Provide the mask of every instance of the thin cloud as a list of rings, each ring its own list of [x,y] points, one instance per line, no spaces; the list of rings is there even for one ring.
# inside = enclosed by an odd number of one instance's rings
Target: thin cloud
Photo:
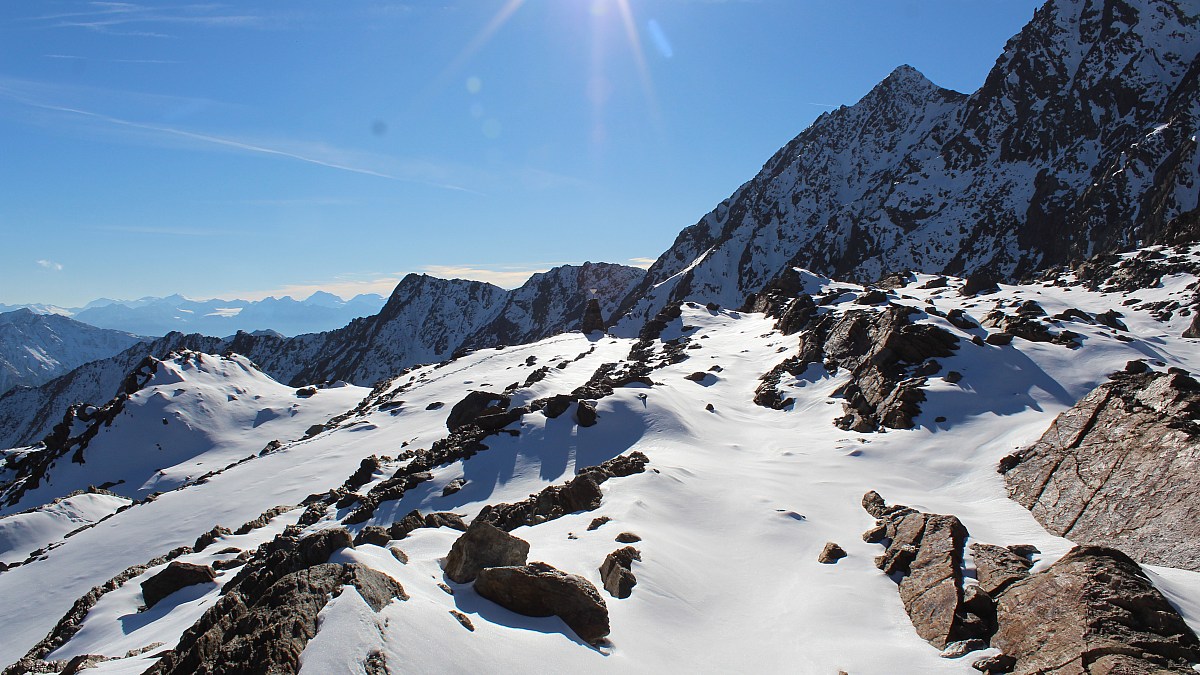
[[[165,59],[105,59],[65,54],[44,54],[44,58],[60,60],[83,61],[93,61],[105,63],[124,64],[159,64],[166,65],[183,63],[182,61]]]
[[[63,271],[63,264],[47,259],[40,259],[35,262],[42,268],[53,271]]]
[[[319,291],[330,293],[346,300],[361,294],[375,294],[388,297],[404,275],[383,275],[364,279],[340,278],[328,281],[287,284],[271,289],[220,294],[216,299],[231,300],[245,300],[256,301],[271,297],[281,298],[287,296],[297,299],[304,299]]]
[[[653,258],[639,257],[629,258],[628,261],[632,266],[646,269],[653,265],[657,260]]]
[[[81,28],[112,35],[164,38],[173,37],[164,31],[162,27],[176,25],[195,25],[211,27],[264,27],[271,24],[264,15],[245,13],[231,13],[223,10],[224,6],[217,4],[148,5],[120,2],[91,2],[81,11],[51,13],[25,17],[20,19],[33,26],[43,28]]]
[[[552,265],[521,269],[513,267],[505,267],[498,269],[489,269],[481,266],[459,265],[428,265],[423,268],[424,272],[436,277],[450,279],[463,279],[481,281],[494,284],[503,288],[515,288],[527,281],[533,274],[548,271]]]

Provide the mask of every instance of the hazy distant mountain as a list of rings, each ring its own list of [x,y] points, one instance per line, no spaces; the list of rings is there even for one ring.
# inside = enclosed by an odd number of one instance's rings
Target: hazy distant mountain
[[[37,386],[57,377],[85,363],[110,357],[142,341],[141,337],[130,333],[98,328],[55,314],[40,314],[28,309],[20,309],[0,314],[0,394],[16,386]]]

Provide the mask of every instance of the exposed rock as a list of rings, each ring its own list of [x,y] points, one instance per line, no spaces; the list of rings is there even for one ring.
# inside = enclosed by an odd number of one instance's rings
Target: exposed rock
[[[469,617],[461,612],[454,610],[450,610],[449,613],[465,628],[469,631],[474,632],[475,630],[474,626]]]
[[[1200,660],[1200,641],[1132,559],[1116,550],[1082,545],[1077,547],[1045,571],[1013,584],[998,600],[999,629],[990,644],[1016,660],[1016,673],[1125,673],[1190,672],[1190,664]]]
[[[508,407],[511,400],[509,396],[482,391],[472,391],[458,403],[453,406],[447,417],[446,426],[451,431],[473,424],[485,430],[502,428],[520,417],[519,409],[510,411]]]
[[[424,517],[424,527],[433,528],[447,527],[453,529],[465,532],[468,528],[462,517],[458,514],[447,512],[436,512],[428,514]]]
[[[1189,327],[1182,333],[1182,337],[1187,338],[1200,338],[1200,312],[1194,313]]]
[[[595,405],[588,401],[582,400],[577,403],[575,418],[580,427],[590,427],[596,424],[597,420],[597,415]]]
[[[988,644],[983,640],[976,638],[959,641],[948,644],[940,654],[941,657],[950,659],[959,658],[969,653],[987,648]]]
[[[1004,346],[1009,345],[1012,341],[1014,336],[1012,334],[1004,332],[994,332],[988,334],[984,340],[987,344],[995,346]]]
[[[962,380],[963,376],[962,372],[954,371],[949,371],[943,376],[943,380],[949,383],[953,384],[958,382]]]
[[[1004,547],[981,543],[971,543],[971,549],[976,569],[979,587],[993,598],[997,597],[1013,583],[1027,577],[1032,566],[1032,562]]]
[[[981,271],[968,276],[964,284],[960,289],[959,293],[963,296],[974,296],[974,295],[991,293],[999,291],[996,279],[994,275],[985,271]]]
[[[621,532],[615,537],[615,541],[622,543],[635,543],[643,539],[638,535],[631,532]]]
[[[970,330],[979,327],[979,324],[974,321],[963,309],[952,309],[946,315],[947,321],[956,327],[962,330]]]
[[[943,276],[938,276],[928,280],[919,286],[917,288],[928,290],[933,289],[946,288],[948,285],[948,279]]]
[[[475,520],[486,520],[507,532],[524,525],[534,525],[561,517],[569,513],[594,510],[600,506],[603,494],[599,486],[613,477],[624,477],[643,472],[649,459],[642,453],[636,451],[628,455],[618,456],[598,466],[584,468],[566,484],[549,486],[536,495],[520,502],[490,506],[481,511]]]
[[[531,407],[535,409],[540,409],[547,418],[554,419],[560,416],[568,410],[574,399],[570,395],[564,394],[559,394],[545,399],[540,399],[534,403]]]
[[[630,546],[626,546],[611,553],[606,557],[599,570],[604,588],[613,597],[620,599],[628,598],[637,582],[632,570],[633,561],[641,561],[640,551]]]
[[[994,674],[1011,673],[1016,664],[1016,659],[1010,656],[1001,653],[996,655],[984,657],[977,660],[971,664],[974,669],[986,674]]]
[[[1184,373],[1146,373],[1138,374],[1117,373],[1058,417],[1038,442],[1004,459],[1001,464],[1010,497],[1030,509],[1047,530],[1077,542],[1116,546],[1143,562],[1200,571],[1200,499],[1200,429],[1193,420],[1200,416],[1200,384]]]
[[[887,529],[885,541],[890,540],[884,554],[875,559],[877,567],[894,577],[898,576],[900,597],[918,635],[940,649],[952,642],[984,636],[984,619],[970,613],[964,603],[962,570],[963,546],[968,532],[955,516],[922,513],[899,505],[888,507],[879,494],[872,491],[863,496],[863,504],[868,513],[883,520]]]
[[[842,558],[848,556],[843,548],[834,542],[827,542],[818,556],[817,561],[823,564],[836,564]]]
[[[354,539],[354,545],[370,544],[382,547],[387,545],[391,538],[387,529],[380,526],[371,525],[364,528],[359,533]]]
[[[529,550],[529,543],[506,532],[478,517],[466,531],[454,543],[446,559],[445,572],[448,578],[458,583],[466,583],[474,580],[482,569],[491,567],[508,566],[520,566],[526,563]]]
[[[872,288],[865,291],[855,300],[855,304],[862,305],[872,305],[881,304],[887,302],[887,293],[877,288]]]
[[[143,598],[146,608],[152,607],[164,598],[179,590],[188,586],[204,583],[214,583],[216,578],[214,570],[206,565],[200,565],[178,561],[172,561],[165,569],[146,580],[141,585]]]
[[[595,587],[583,577],[565,573],[545,563],[534,562],[524,566],[490,567],[480,571],[473,587],[480,595],[514,612],[528,616],[558,616],[584,641],[594,644],[610,633],[607,605]]]
[[[1111,328],[1122,331],[1127,331],[1128,329],[1120,319],[1124,315],[1115,310],[1111,309],[1105,312],[1095,315],[1095,320],[1102,325]]]
[[[445,497],[457,493],[465,486],[467,481],[463,478],[456,478],[445,485],[442,491],[442,496]]]
[[[594,518],[589,524],[587,528],[588,531],[593,531],[597,529],[607,523],[611,521],[611,518],[607,516],[599,516],[601,517]]]
[[[217,525],[209,531],[199,536],[194,544],[192,548],[194,552],[199,552],[203,550],[213,543],[219,538],[233,534],[228,528]]]

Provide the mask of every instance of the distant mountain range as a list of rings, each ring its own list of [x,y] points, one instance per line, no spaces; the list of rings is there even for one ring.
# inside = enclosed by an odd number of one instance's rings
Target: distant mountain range
[[[20,309],[0,314],[0,394],[19,386],[37,386],[62,375],[85,363],[110,357],[148,339],[130,333],[99,328],[56,314],[40,314],[28,309]]]
[[[327,331],[344,326],[353,319],[374,314],[383,306],[385,298],[377,294],[361,294],[347,300],[320,290],[300,302],[287,295],[281,298],[271,297],[258,301],[213,299],[207,300],[193,300],[177,294],[162,298],[150,297],[129,301],[101,298],[78,308],[66,308],[42,304],[12,306],[0,304],[0,312],[27,309],[39,314],[55,314],[69,317],[92,326],[151,336],[162,336],[173,331],[219,336],[229,336],[241,331],[249,332],[267,330],[289,335]]]

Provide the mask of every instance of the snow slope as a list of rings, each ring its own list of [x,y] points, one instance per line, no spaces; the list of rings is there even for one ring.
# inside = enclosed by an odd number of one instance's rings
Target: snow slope
[[[374,614],[350,591],[324,607],[320,630],[303,655],[306,672],[359,672],[370,650],[382,650],[393,672],[738,672],[971,673],[970,659],[945,659],[914,633],[892,581],[872,564],[881,549],[858,536],[875,522],[859,505],[863,493],[874,488],[891,502],[960,517],[975,540],[996,544],[1034,543],[1041,551],[1039,568],[1057,560],[1072,544],[1046,533],[1025,509],[1007,499],[997,460],[1038,438],[1056,415],[1131,359],[1145,359],[1154,368],[1200,369],[1200,346],[1179,336],[1191,320],[1178,312],[1161,321],[1148,303],[1190,299],[1195,275],[1181,272],[1146,290],[1099,292],[1078,284],[1005,286],[993,294],[962,298],[955,278],[946,289],[919,289],[928,274],[891,293],[890,301],[919,308],[962,309],[977,320],[992,309],[1035,299],[1051,316],[1072,307],[1095,315],[1119,306],[1128,332],[1085,321],[1060,322],[1080,335],[1080,348],[1015,339],[1005,347],[970,342],[982,329],[960,330],[932,312],[914,316],[959,336],[959,348],[930,382],[914,429],[862,434],[833,426],[842,408],[832,393],[849,376],[815,367],[780,384],[795,403],[779,411],[753,404],[760,376],[798,350],[799,336],[781,334],[764,315],[687,304],[652,345],[656,354],[683,353],[687,360],[655,368],[651,386],[633,384],[596,400],[598,424],[581,428],[571,411],[551,420],[540,412],[526,414],[474,456],[433,468],[433,477],[377,508],[369,521],[348,526],[388,525],[411,510],[456,512],[471,519],[484,505],[515,501],[573,476],[577,470],[637,450],[649,457],[647,472],[605,482],[601,507],[512,531],[531,544],[530,556],[600,584],[598,566],[626,530],[641,536],[636,586],[630,599],[606,598],[613,627],[608,642],[595,649],[580,641],[559,619],[518,617],[444,577],[440,563],[460,533],[449,528],[419,529],[392,545],[405,551],[407,565],[383,548],[365,544],[335,552],[333,562],[359,562],[395,577],[411,597]],[[355,409],[318,434],[303,438],[306,421],[281,418],[271,436],[292,440],[278,450],[225,471],[136,505],[67,539],[40,559],[0,573],[0,594],[8,611],[0,615],[0,663],[13,662],[46,633],[77,597],[115,574],[191,541],[217,524],[233,527],[276,505],[291,505],[340,485],[369,454],[384,462],[360,494],[411,460],[396,458],[446,437],[447,412],[470,390],[513,392],[513,407],[584,385],[601,365],[625,360],[634,340],[573,333],[524,345],[478,351],[453,361],[411,370],[374,389],[323,390],[310,399],[314,417]],[[139,672],[155,654],[124,656],[158,642],[171,647],[237,571],[221,571],[217,585],[190,587],[140,615],[138,583],[158,570],[152,567],[100,599],[72,638],[47,658],[60,659],[87,652],[121,658],[100,665],[95,672]],[[1200,629],[1200,573],[1152,569],[1155,578],[1195,628]],[[256,529],[178,559],[206,563],[232,557],[226,547],[249,550],[299,518],[295,509]],[[164,381],[144,389],[146,404],[115,420],[106,435],[115,445],[162,423],[150,400],[178,385]],[[221,460],[253,454],[263,447],[244,417],[229,427]],[[853,303],[861,288],[806,274],[807,291],[846,290],[825,312],[870,309]],[[229,376],[249,390],[269,385],[235,358]],[[835,565],[818,564],[815,557],[827,541],[838,541],[850,555]],[[237,402],[194,399],[177,411],[191,416]],[[331,509],[311,530],[333,526],[353,508]],[[187,380],[203,376],[172,360],[167,371]],[[463,490],[444,496],[442,488],[461,477]],[[475,631],[462,627],[450,611],[465,614]],[[587,526],[598,515],[612,520],[593,531]],[[956,384],[942,378],[951,369],[964,375]],[[183,464],[169,476],[186,475],[194,464]],[[547,365],[543,380],[527,376]]]
[[[130,333],[98,328],[52,313],[36,313],[28,309],[20,309],[0,314],[0,394],[19,386],[36,386],[58,377],[85,363],[110,357],[146,339]]]

